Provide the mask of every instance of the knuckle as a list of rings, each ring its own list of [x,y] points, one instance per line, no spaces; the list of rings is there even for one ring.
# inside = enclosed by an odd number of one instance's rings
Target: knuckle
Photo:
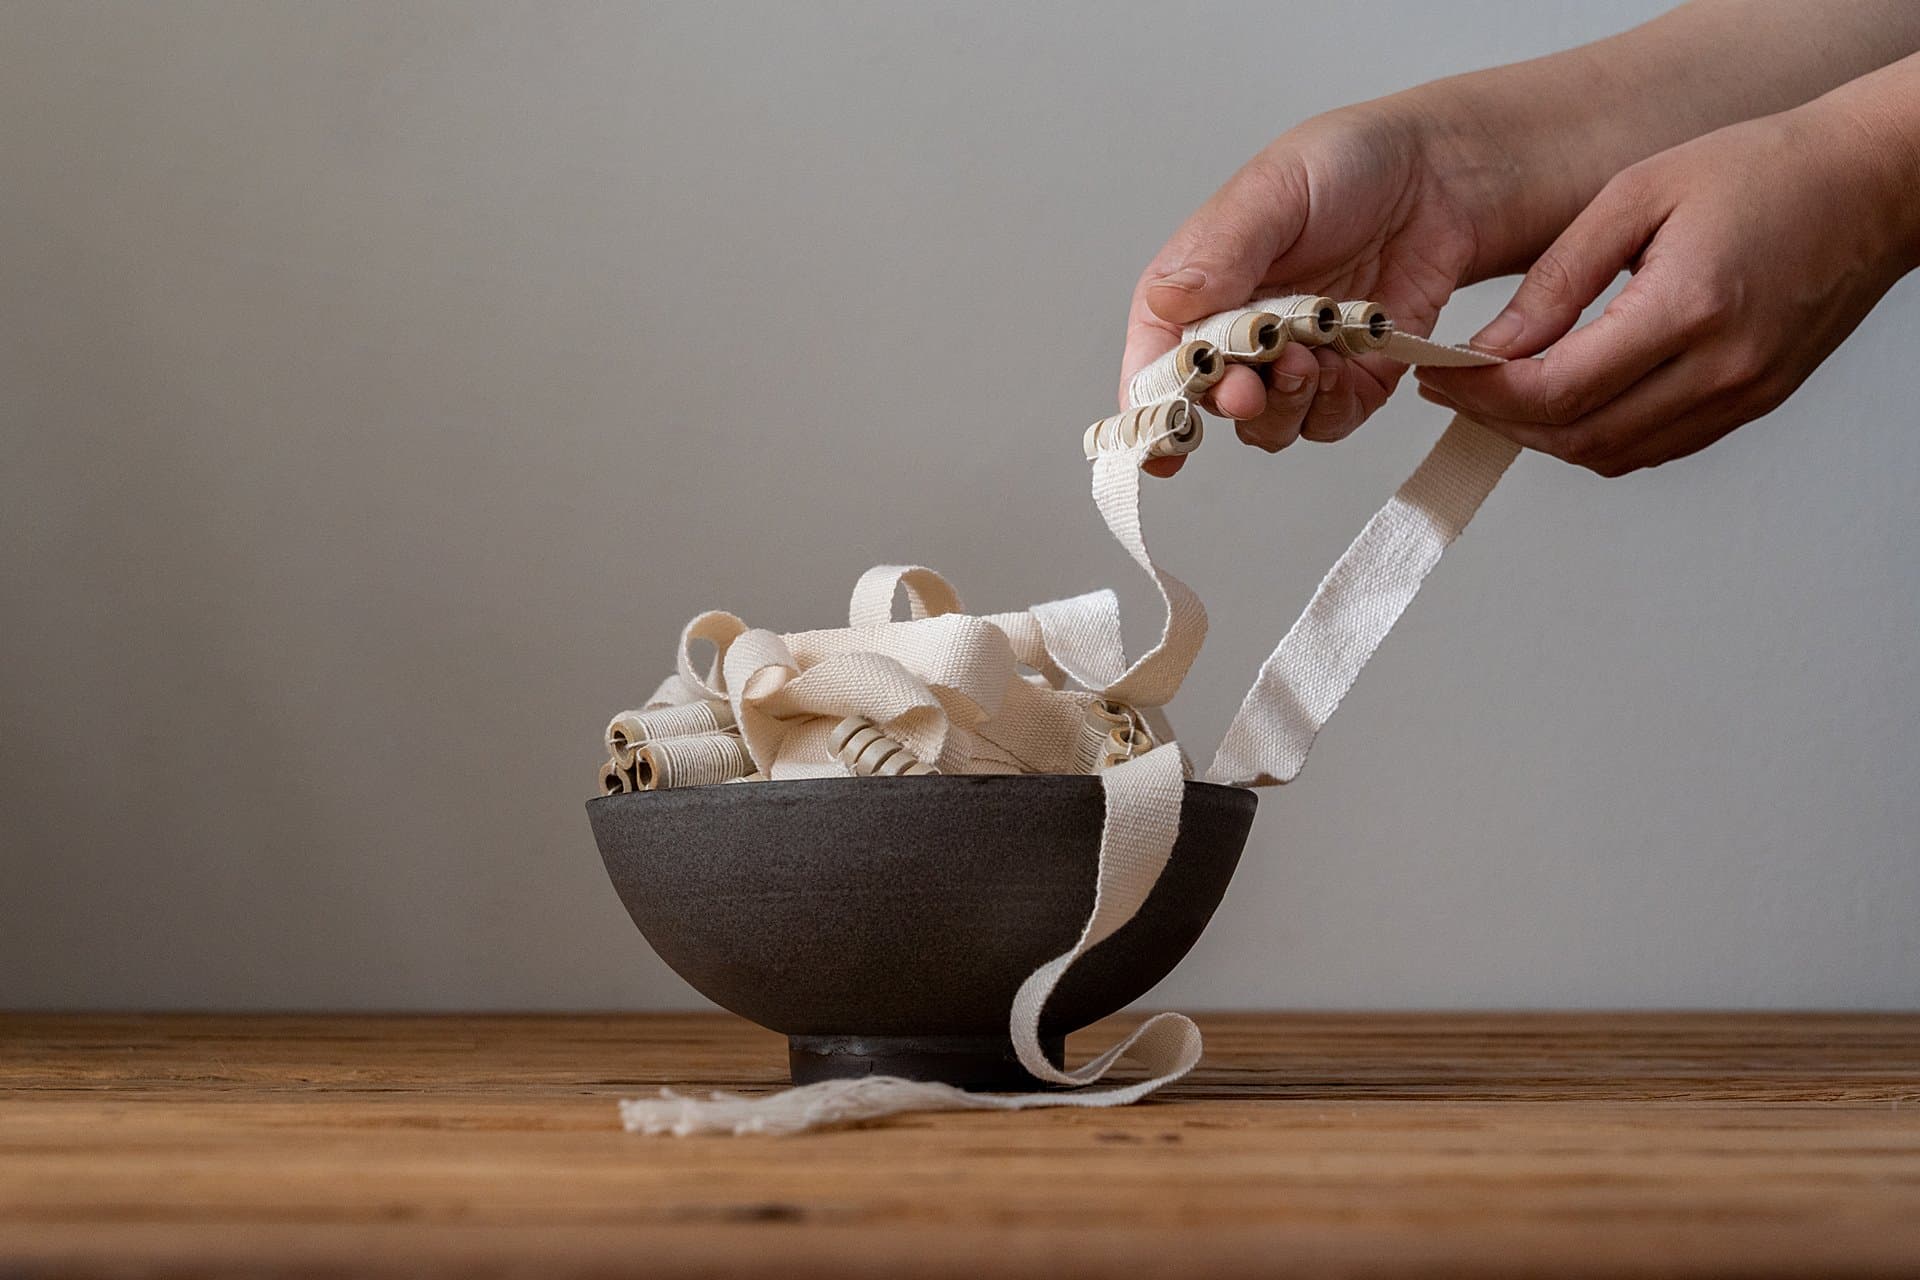
[[[1292,442],[1287,433],[1274,424],[1240,421],[1235,423],[1235,433],[1243,443],[1270,453],[1277,453]]]
[[[1797,386],[1790,380],[1767,372],[1755,378],[1750,386],[1748,404],[1752,411],[1750,417],[1758,417],[1773,412],[1790,398]]]
[[[1745,397],[1757,400],[1763,399],[1771,392],[1774,382],[1772,364],[1767,352],[1756,342],[1749,340],[1737,343],[1727,355],[1719,374],[1720,390],[1740,393]]]
[[[1629,166],[1617,173],[1603,185],[1595,203],[1603,203],[1635,211],[1645,205],[1653,193],[1657,180],[1653,169],[1643,161]]]
[[[1528,275],[1537,294],[1556,307],[1573,307],[1579,309],[1588,303],[1588,297],[1583,297],[1579,279],[1583,274],[1571,248],[1556,244],[1541,255]]]
[[[1530,281],[1536,292],[1549,301],[1561,301],[1571,298],[1575,292],[1575,280],[1573,268],[1563,251],[1552,247],[1538,259],[1529,274]]]
[[[1288,412],[1297,415],[1306,410],[1314,394],[1314,383],[1309,379],[1299,380],[1299,384],[1289,389],[1276,385],[1270,388],[1268,399],[1270,409]]]
[[[1722,330],[1735,320],[1735,305],[1727,292],[1708,283],[1690,283],[1678,289],[1667,305],[1668,314],[1683,334],[1698,335]]]
[[[1257,448],[1269,448],[1270,435],[1266,431],[1242,420],[1234,425],[1235,434],[1242,443]]]
[[[1300,433],[1301,438],[1320,443],[1333,443],[1346,438],[1358,425],[1357,417],[1350,412],[1340,411],[1329,411],[1325,413],[1315,412],[1303,424]]]
[[[1592,468],[1602,461],[1605,453],[1604,444],[1595,433],[1583,431],[1566,431],[1554,437],[1552,451],[1554,455],[1573,465]]]
[[[1731,430],[1765,416],[1779,407],[1791,393],[1791,389],[1768,378],[1762,378],[1716,397],[1717,412],[1712,414],[1712,421],[1722,424],[1721,430]]]
[[[1588,409],[1588,394],[1583,387],[1562,375],[1550,375],[1544,386],[1540,398],[1540,408],[1546,423],[1556,426],[1568,426],[1584,416]]]
[[[1302,426],[1300,436],[1316,442],[1329,443],[1343,439],[1357,427],[1359,419],[1357,399],[1345,387],[1317,397]]]

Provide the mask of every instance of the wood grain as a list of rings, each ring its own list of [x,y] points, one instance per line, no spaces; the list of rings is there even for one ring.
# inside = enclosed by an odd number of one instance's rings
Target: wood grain
[[[319,1274],[1017,1276],[1459,1275],[1920,1275],[1920,1016],[1890,1015],[1241,1015],[1205,1017],[1208,1063],[1163,1099],[1126,1110],[913,1116],[872,1128],[785,1139],[646,1139],[619,1132],[613,1100],[664,1084],[758,1089],[780,1081],[784,1048],[779,1038],[720,1015],[410,1017],[0,1016],[0,1274]],[[1081,1051],[1113,1033],[1110,1027],[1079,1037]]]

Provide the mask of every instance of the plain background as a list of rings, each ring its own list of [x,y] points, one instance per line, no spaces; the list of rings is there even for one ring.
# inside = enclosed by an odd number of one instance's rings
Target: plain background
[[[676,1007],[700,1002],[644,946],[606,883],[584,820],[605,719],[655,684],[686,617],[719,606],[781,631],[836,623],[855,575],[882,559],[938,565],[981,611],[1117,584],[1136,623],[1155,603],[1091,511],[1078,434],[1112,402],[1123,308],[1137,271],[1183,215],[1274,133],[1312,113],[1439,75],[1547,52],[1653,15],[1656,1],[1084,6],[96,3],[28,0],[0,12],[0,1005],[110,1007]],[[1778,413],[1692,461],[1615,482],[1526,455],[1361,682],[1298,785],[1268,794],[1237,884],[1196,953],[1149,1001],[1176,1006],[1920,1006],[1920,440],[1911,281]],[[1438,432],[1437,412],[1407,392],[1350,442],[1265,457],[1219,433],[1180,478],[1149,493],[1156,550],[1211,603],[1216,629],[1174,718],[1202,754],[1323,570]],[[1503,284],[1462,297],[1439,330],[1463,338],[1506,296]]]

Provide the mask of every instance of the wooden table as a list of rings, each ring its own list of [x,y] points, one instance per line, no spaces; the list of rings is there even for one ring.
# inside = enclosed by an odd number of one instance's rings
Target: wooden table
[[[1206,1017],[1207,1064],[1163,1099],[1123,1110],[913,1116],[868,1129],[780,1139],[649,1139],[620,1132],[613,1101],[664,1084],[759,1088],[778,1084],[785,1063],[780,1039],[722,1015],[406,1017],[0,1016],[0,1275],[302,1272],[850,1276],[1122,1276],[1549,1274],[1920,1275],[1920,1015],[1247,1015]],[[1076,1037],[1077,1054],[1112,1030]]]

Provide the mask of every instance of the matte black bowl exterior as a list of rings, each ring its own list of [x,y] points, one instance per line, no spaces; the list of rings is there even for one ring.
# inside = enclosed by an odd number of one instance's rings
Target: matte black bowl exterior
[[[608,796],[587,802],[590,822],[614,887],[647,940],[674,970],[715,1003],[789,1037],[796,1081],[879,1071],[978,1085],[1031,1084],[1012,1058],[1006,1024],[1014,993],[1030,971],[1073,945],[1092,907],[1104,801],[1097,776],[994,775],[804,780],[705,787]],[[1063,1035],[1125,1006],[1167,975],[1197,940],[1226,890],[1251,825],[1256,798],[1244,789],[1188,782],[1176,847],[1158,886],[1134,919],[1070,968],[1048,1005],[1041,1032],[1055,1058]]]

